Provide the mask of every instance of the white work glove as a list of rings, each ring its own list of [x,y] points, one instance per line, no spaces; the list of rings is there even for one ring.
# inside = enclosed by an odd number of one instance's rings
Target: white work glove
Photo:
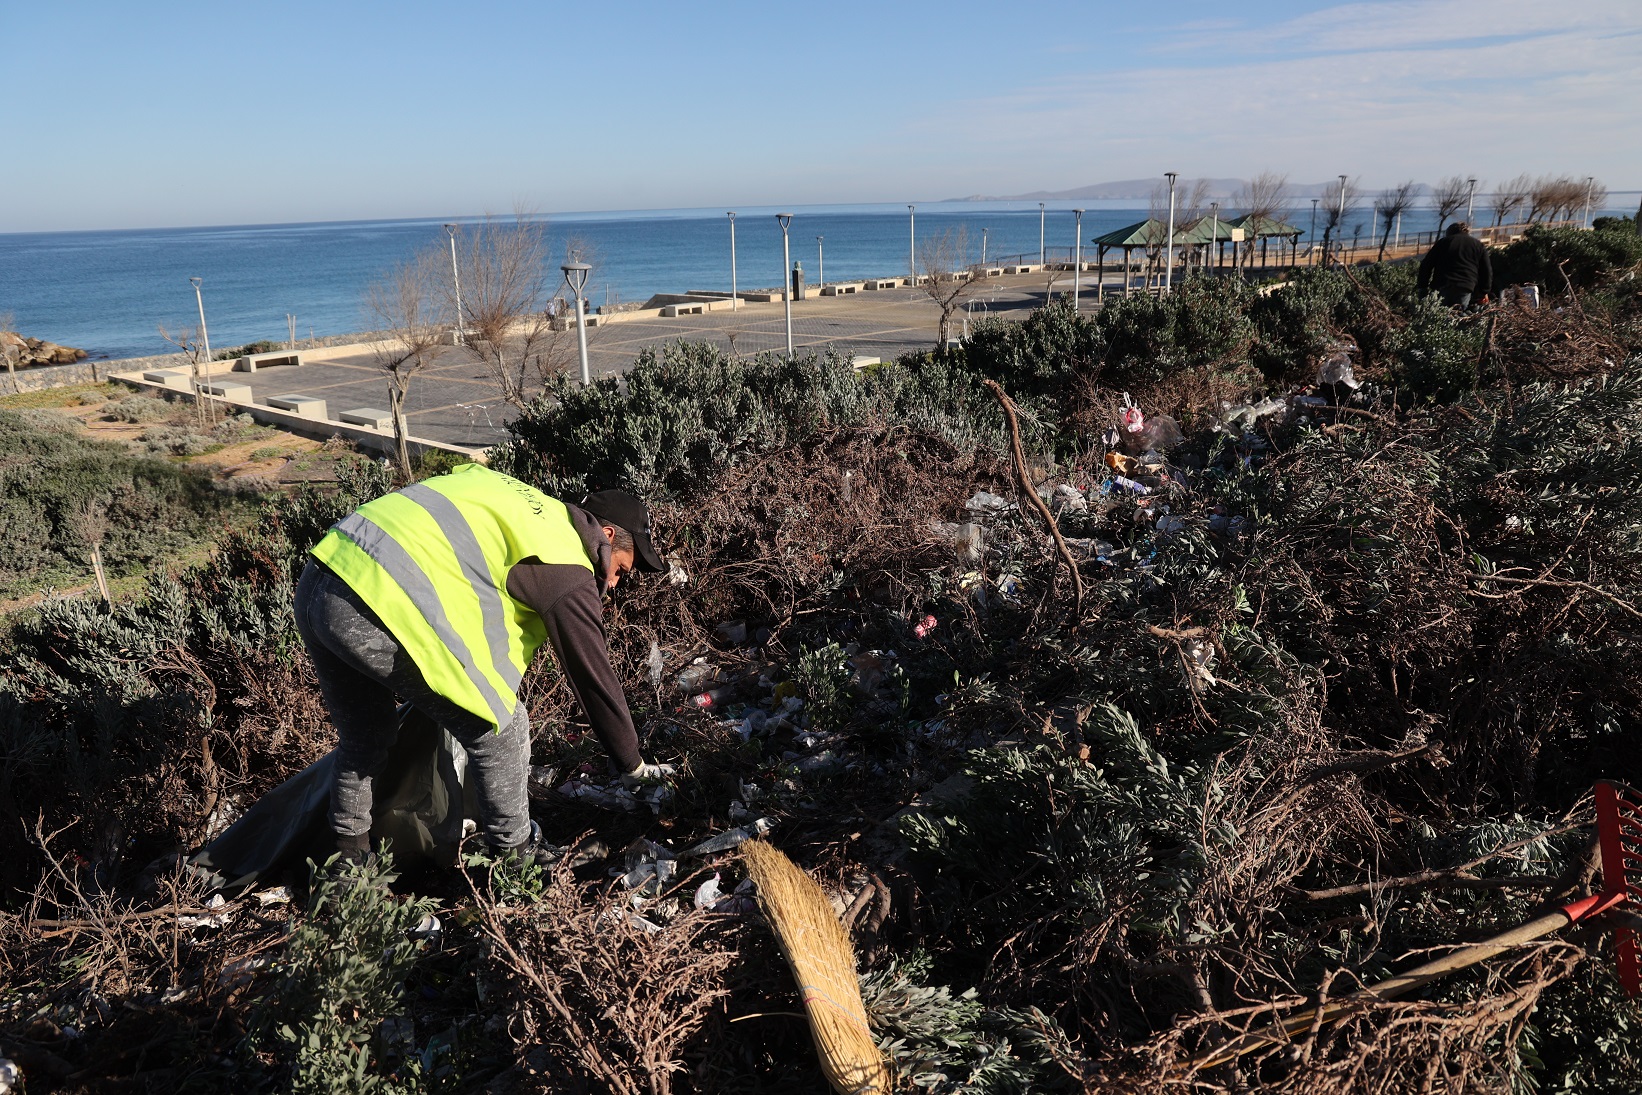
[[[646,785],[652,785],[666,782],[675,775],[675,769],[672,765],[650,763],[642,760],[634,769],[621,775],[620,779],[626,789],[633,790]]]

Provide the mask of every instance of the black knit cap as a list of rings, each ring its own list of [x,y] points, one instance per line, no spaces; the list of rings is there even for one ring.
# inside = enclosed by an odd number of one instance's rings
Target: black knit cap
[[[650,536],[650,514],[643,502],[630,493],[619,490],[605,490],[586,495],[580,502],[581,507],[605,523],[622,528],[633,537],[635,548],[635,566],[639,569],[654,572],[663,572],[670,569],[662,560]]]

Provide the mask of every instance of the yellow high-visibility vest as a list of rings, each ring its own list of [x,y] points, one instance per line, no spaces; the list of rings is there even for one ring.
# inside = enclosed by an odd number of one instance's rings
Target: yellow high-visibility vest
[[[510,568],[525,558],[594,568],[563,503],[515,479],[473,463],[448,473],[375,499],[335,525],[310,552],[352,588],[375,613],[420,670],[429,688],[499,728],[513,719],[521,677],[547,634],[538,613],[509,595],[505,585]]]

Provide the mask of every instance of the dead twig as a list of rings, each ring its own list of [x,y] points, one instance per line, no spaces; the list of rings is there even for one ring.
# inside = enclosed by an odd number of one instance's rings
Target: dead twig
[[[983,383],[1000,402],[1009,425],[1014,469],[1022,493],[1032,504],[1042,518],[1051,533],[1061,560],[1070,573],[1074,588],[1075,620],[1081,622],[1084,593],[1083,582],[1074,558],[1059,530],[1058,525],[1048,507],[1038,495],[1028,475],[1015,404],[998,383],[987,378]]]

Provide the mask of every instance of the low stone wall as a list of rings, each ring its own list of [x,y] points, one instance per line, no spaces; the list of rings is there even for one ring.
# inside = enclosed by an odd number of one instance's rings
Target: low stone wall
[[[40,366],[19,369],[4,382],[12,394],[87,383],[99,383],[107,379],[111,368],[124,368],[126,363],[109,361],[86,361],[68,365]]]

